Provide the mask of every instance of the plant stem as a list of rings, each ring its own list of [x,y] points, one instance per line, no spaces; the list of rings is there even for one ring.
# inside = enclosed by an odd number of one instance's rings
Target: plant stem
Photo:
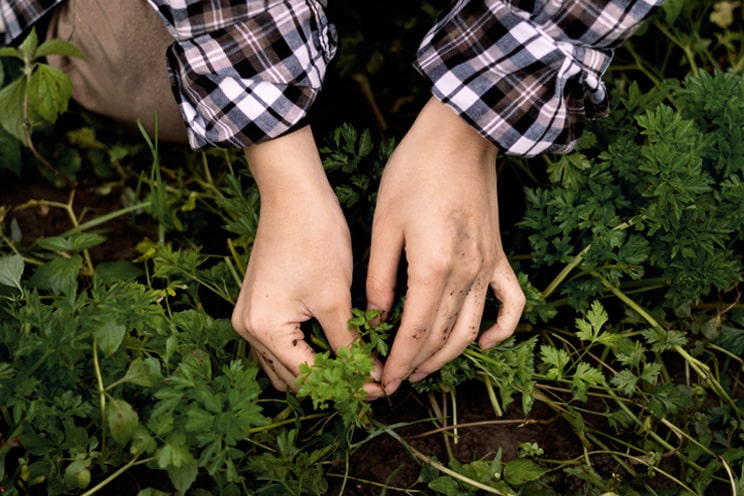
[[[97,341],[95,337],[93,339],[92,348],[94,367],[97,383],[97,387],[100,401],[102,434],[101,435],[101,456],[105,456],[106,448],[106,439],[107,435],[106,428],[107,423],[106,420],[106,390],[104,384],[98,355]]]
[[[133,459],[126,464],[122,466],[110,475],[105,479],[89,490],[79,496],[91,496],[110,483],[120,475],[127,471],[130,468],[136,465],[147,463],[156,459],[154,457],[143,460],[138,462],[138,456],[140,455],[135,455]]]

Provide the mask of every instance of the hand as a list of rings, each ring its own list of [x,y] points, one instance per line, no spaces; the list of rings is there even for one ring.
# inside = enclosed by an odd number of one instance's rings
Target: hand
[[[250,343],[254,354],[277,389],[297,391],[296,381],[301,363],[313,363],[314,351],[305,340],[299,324],[314,317],[320,323],[333,350],[350,345],[359,336],[348,328],[351,311],[352,254],[349,230],[337,199],[327,180],[309,126],[271,141],[253,146],[245,150],[249,165],[258,185],[261,198],[261,209],[258,228],[244,280],[232,318],[233,328]],[[365,388],[372,399],[382,395],[381,386],[371,382]],[[379,381],[381,365],[376,374]]]
[[[403,249],[408,263],[408,285],[401,323],[383,371],[382,382],[386,394],[394,393],[403,379],[420,380],[456,357],[478,337],[487,291],[490,286],[501,303],[497,323],[480,335],[479,344],[488,349],[514,333],[525,303],[525,297],[503,250],[499,228],[496,168],[497,149],[442,103],[431,98],[394,152],[385,168],[379,190],[373,222],[371,248],[366,287],[369,307],[382,310],[384,319],[393,304],[397,269]]]

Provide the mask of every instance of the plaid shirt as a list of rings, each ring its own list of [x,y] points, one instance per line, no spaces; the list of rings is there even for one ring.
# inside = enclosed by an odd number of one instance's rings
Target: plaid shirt
[[[602,117],[607,111],[607,94],[601,79],[610,62],[613,48],[624,42],[661,0],[459,0],[433,27],[420,46],[415,66],[433,84],[433,93],[506,153],[529,156],[545,152],[566,152],[572,150],[587,118]],[[192,148],[201,149],[215,146],[243,147],[280,136],[301,125],[320,88],[336,46],[335,32],[323,13],[326,0],[225,0],[218,2],[187,0],[147,0],[159,13],[175,41],[167,55],[174,91],[189,132]],[[61,0],[0,0],[0,40],[6,45]]]

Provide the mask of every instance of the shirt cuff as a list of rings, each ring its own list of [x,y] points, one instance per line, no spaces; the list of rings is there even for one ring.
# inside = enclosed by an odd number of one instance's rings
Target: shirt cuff
[[[573,150],[587,119],[606,116],[608,108],[606,89],[601,79],[612,58],[612,50],[633,34],[640,23],[662,0],[564,0],[484,1],[460,0],[430,31],[422,42],[414,66],[431,81],[434,96],[451,107],[483,135],[509,155],[532,156],[545,152],[564,153]],[[520,9],[521,4],[529,5],[529,10]]]
[[[188,130],[191,147],[196,150],[218,147],[233,147],[242,148],[281,136],[303,125],[307,114],[321,88],[327,67],[336,50],[336,33],[323,13],[324,1],[265,1],[253,0],[238,2],[232,8],[214,7],[208,2],[199,2],[199,13],[192,7],[175,7],[169,0],[152,0],[176,42],[169,48],[167,56],[173,90]]]

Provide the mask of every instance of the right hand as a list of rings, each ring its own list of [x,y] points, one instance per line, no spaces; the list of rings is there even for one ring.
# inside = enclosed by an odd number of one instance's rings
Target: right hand
[[[258,228],[244,280],[232,318],[232,324],[236,331],[249,342],[255,356],[277,389],[297,391],[296,381],[301,363],[313,364],[315,352],[305,340],[300,324],[314,317],[318,320],[334,353],[341,346],[349,346],[360,336],[348,327],[351,311],[352,252],[349,230],[336,196],[327,180],[310,129],[305,127],[288,135],[247,148],[245,153],[261,194],[261,210]],[[370,381],[365,387],[370,400],[383,396],[382,388],[373,379],[379,381],[382,366],[377,362]]]

